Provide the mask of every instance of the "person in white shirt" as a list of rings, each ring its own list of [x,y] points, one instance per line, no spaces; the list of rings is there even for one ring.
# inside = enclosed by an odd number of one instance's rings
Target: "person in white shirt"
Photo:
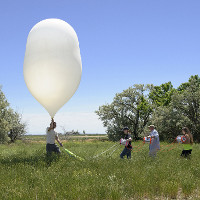
[[[151,138],[151,143],[149,145],[149,155],[153,157],[155,157],[157,153],[158,150],[160,150],[160,146],[159,135],[157,131],[158,130],[156,130],[154,125],[151,125],[148,127],[150,131],[151,131],[149,136],[147,137]]]
[[[51,124],[50,122],[50,127],[47,127],[46,132],[46,139],[47,143],[46,146],[46,150],[47,154],[51,154],[53,152],[60,154],[61,152],[59,148],[55,143],[55,139],[59,144],[61,146],[63,146],[60,140],[59,139],[58,135],[55,131],[54,129],[56,128],[56,122],[54,122],[53,118]]]

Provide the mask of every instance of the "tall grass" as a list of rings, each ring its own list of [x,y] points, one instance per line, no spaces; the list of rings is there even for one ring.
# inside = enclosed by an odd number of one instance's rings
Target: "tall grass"
[[[64,146],[81,157],[85,158],[85,161],[80,161],[68,156],[64,151],[60,157],[54,155],[49,158],[46,157],[45,150],[45,144],[38,143],[27,143],[19,142],[15,144],[7,145],[0,145],[0,199],[46,199],[50,200],[57,199],[84,199],[88,200],[101,199],[160,199],[183,199],[189,197],[193,199],[200,199],[200,144],[194,144],[191,159],[184,159],[179,157],[183,146],[177,144],[175,149],[168,152],[160,151],[156,159],[149,158],[148,153],[148,145],[144,145],[140,152],[132,153],[132,160],[120,160],[119,155],[123,147],[119,147],[110,157],[106,154],[102,155],[96,159],[92,158],[114,144],[111,142],[104,142],[96,141],[88,142],[86,141],[76,142],[66,142]]]

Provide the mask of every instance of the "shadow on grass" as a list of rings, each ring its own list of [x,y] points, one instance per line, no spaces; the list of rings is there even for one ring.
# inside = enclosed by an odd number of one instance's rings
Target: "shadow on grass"
[[[55,153],[48,155],[47,154],[42,152],[43,153],[37,152],[37,153],[30,156],[26,155],[24,157],[23,153],[7,157],[0,158],[0,164],[7,165],[15,165],[19,164],[30,165],[37,167],[45,166],[47,167],[51,166],[52,163],[58,161],[60,157],[60,155],[54,154]]]

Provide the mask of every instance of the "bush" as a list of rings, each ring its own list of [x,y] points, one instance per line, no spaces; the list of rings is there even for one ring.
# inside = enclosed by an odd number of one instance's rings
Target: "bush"
[[[7,100],[0,87],[0,143],[3,143],[8,142],[8,141],[10,137],[11,142],[13,142],[17,139],[22,135],[26,133],[26,124],[22,122],[21,117],[21,115],[11,109]]]

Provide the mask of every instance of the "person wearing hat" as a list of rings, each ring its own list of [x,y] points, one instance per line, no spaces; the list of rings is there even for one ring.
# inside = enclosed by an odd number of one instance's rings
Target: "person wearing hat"
[[[125,155],[126,157],[127,155],[127,159],[130,159],[131,157],[131,153],[132,147],[131,143],[132,139],[130,133],[129,134],[129,129],[128,127],[124,127],[123,130],[125,136],[124,137],[125,140],[126,138],[127,144],[120,155],[120,158],[123,159]]]
[[[160,146],[159,135],[157,131],[158,130],[156,130],[154,125],[152,125],[148,126],[148,127],[150,131],[150,135],[147,137],[151,138],[151,143],[149,145],[149,155],[153,157],[155,157],[157,153],[158,150],[160,150]]]

